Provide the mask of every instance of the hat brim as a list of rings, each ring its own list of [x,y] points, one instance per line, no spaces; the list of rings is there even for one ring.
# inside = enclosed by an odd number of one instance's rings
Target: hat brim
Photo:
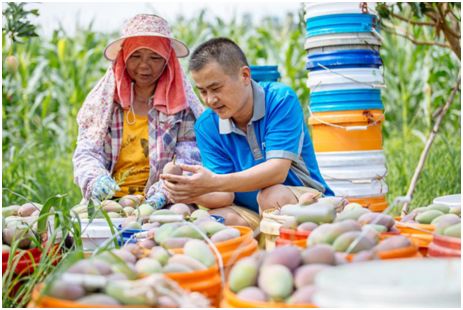
[[[105,58],[111,61],[115,60],[118,54],[125,39],[132,37],[146,36],[161,37],[169,39],[172,43],[172,47],[173,47],[176,54],[177,58],[181,58],[189,56],[189,50],[187,46],[182,42],[176,39],[160,34],[154,34],[151,32],[148,33],[138,33],[135,35],[124,36],[109,43],[105,49],[104,54]]]

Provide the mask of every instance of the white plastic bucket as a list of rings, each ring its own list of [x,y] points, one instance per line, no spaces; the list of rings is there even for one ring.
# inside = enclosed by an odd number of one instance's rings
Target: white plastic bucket
[[[375,196],[380,196],[385,195],[388,191],[388,187],[384,180],[363,179],[342,181],[340,180],[331,180],[325,179],[326,182],[331,189],[332,189],[336,196],[358,198],[368,197]],[[323,176],[323,170],[322,173]]]
[[[391,308],[402,307],[425,308],[442,308],[446,307],[461,308],[461,264],[460,259],[404,259],[402,260],[383,260],[344,265],[322,271],[315,277],[315,290],[314,301],[317,306],[322,308],[347,307],[353,308],[372,307],[380,307]]]
[[[382,180],[386,175],[387,171],[384,151],[365,151],[363,152],[322,152],[316,153],[317,161],[322,175],[326,181],[337,180],[353,181],[362,180]]]
[[[380,69],[372,68],[346,68],[342,69],[312,71],[308,75],[307,85],[311,90],[312,92],[348,89],[372,89],[384,87],[384,81],[382,73]]]
[[[449,195],[438,197],[433,200],[433,203],[437,204],[441,204],[456,208],[457,207],[461,207],[461,194],[455,194],[453,195]]]
[[[379,37],[373,33],[363,32],[356,33],[339,33],[326,35],[314,36],[306,39],[304,47],[307,51],[309,55],[311,54],[327,52],[350,49],[369,49],[378,51],[381,45],[381,41]]]
[[[106,242],[109,248],[113,247],[114,242],[109,242],[108,239],[115,237],[112,233],[107,221],[104,219],[97,219],[93,219],[89,224],[89,219],[81,219],[81,237],[84,251],[92,251],[101,245]],[[123,218],[112,218],[111,220],[113,224],[114,231],[117,232],[117,226],[121,224],[125,219]]]
[[[306,20],[317,16],[339,14],[352,14],[367,13],[377,15],[376,11],[373,9],[375,5],[374,3],[358,2],[316,2],[312,3],[308,2],[309,3],[305,3],[305,14],[304,16]]]

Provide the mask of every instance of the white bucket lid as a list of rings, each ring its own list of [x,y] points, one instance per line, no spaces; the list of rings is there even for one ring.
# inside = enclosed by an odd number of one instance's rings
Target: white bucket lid
[[[339,33],[323,35],[310,37],[305,40],[304,48],[307,50],[324,47],[333,46],[363,45],[368,46],[368,45],[380,47],[381,41],[379,37],[373,33],[369,32],[364,32],[360,33]]]
[[[384,165],[386,164],[385,154],[383,150],[376,150],[372,151],[368,151],[336,152],[317,152],[316,157],[319,167],[334,167],[357,166]]]
[[[305,19],[313,18],[317,16],[339,14],[357,14],[366,13],[370,14],[377,15],[376,11],[374,10],[375,4],[370,2],[371,3],[366,3],[367,12],[362,11],[362,2],[318,2],[312,3],[308,2],[310,3],[305,3]]]
[[[433,203],[437,204],[441,204],[446,205],[450,207],[461,207],[461,194],[455,194],[453,195],[449,195],[438,197],[433,200]]]
[[[349,197],[363,197],[378,196],[385,195],[388,191],[388,187],[384,180],[376,180],[367,179],[363,180],[340,181],[336,180],[326,180],[326,182],[331,189],[332,189],[336,196]]]
[[[388,307],[441,308],[445,307],[460,308],[461,304],[461,264],[460,259],[417,259],[383,260],[343,265],[321,271],[315,278],[315,288],[314,303],[320,307],[349,307],[353,308],[368,307]]]
[[[344,68],[342,69],[323,70],[311,71],[308,75],[307,85],[311,90],[312,92],[333,90],[346,89],[369,89],[382,88],[384,85],[384,79],[381,70],[374,68]]]

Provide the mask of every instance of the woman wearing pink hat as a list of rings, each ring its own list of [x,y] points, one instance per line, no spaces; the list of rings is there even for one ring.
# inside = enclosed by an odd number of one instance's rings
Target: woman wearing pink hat
[[[176,162],[190,164],[201,164],[193,126],[203,109],[179,63],[178,58],[187,56],[189,51],[185,44],[173,38],[166,21],[155,15],[140,14],[126,22],[122,37],[110,43],[105,50],[104,55],[112,63],[104,76],[88,95],[77,117],[79,132],[76,149],[73,157],[75,181],[80,187],[85,200],[93,199],[97,202],[114,197],[121,197],[127,194],[143,194],[147,202],[157,209],[161,208],[168,202],[159,176],[164,166],[176,156]]]

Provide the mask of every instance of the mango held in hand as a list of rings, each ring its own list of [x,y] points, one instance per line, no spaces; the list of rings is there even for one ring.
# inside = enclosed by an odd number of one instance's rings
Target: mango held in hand
[[[163,170],[163,174],[167,174],[182,175],[183,172],[181,168],[177,165],[176,165],[174,161],[170,162],[169,162],[164,166]]]

